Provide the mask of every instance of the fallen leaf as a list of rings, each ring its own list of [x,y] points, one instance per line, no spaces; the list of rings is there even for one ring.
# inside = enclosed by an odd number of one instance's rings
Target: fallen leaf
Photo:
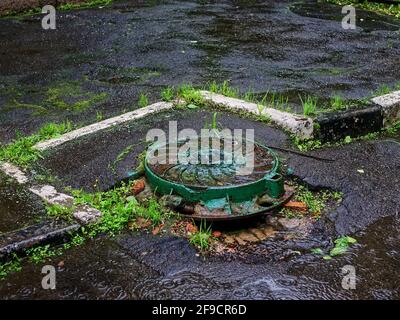
[[[186,232],[191,233],[196,233],[198,231],[197,226],[194,225],[190,223],[189,222],[186,226]]]
[[[132,186],[132,193],[135,195],[139,194],[141,192],[145,189],[145,184],[144,180],[141,179],[136,181],[135,182]]]
[[[212,236],[216,238],[222,237],[220,236],[223,234],[219,231],[213,231]]]
[[[136,224],[134,222],[130,221],[128,223],[128,228],[131,230],[135,228],[136,226]]]
[[[157,226],[152,230],[152,233],[153,235],[157,235],[163,227],[163,224],[161,224]]]
[[[60,261],[57,266],[61,268],[65,267],[64,266],[64,261]]]
[[[151,221],[145,219],[141,217],[140,217],[136,219],[136,226],[139,228],[146,228],[150,226],[151,225]]]
[[[306,212],[308,209],[307,205],[303,202],[295,201],[290,201],[283,205],[287,208],[298,211]]]

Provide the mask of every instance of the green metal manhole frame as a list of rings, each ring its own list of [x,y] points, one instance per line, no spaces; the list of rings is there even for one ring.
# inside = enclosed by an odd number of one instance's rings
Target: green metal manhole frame
[[[147,150],[144,162],[144,169],[146,178],[153,189],[158,193],[165,195],[176,194],[182,196],[187,202],[197,202],[201,201],[206,202],[213,200],[213,199],[228,198],[233,202],[241,202],[250,200],[257,196],[267,193],[271,198],[278,199],[285,193],[283,177],[279,172],[280,166],[280,162],[278,157],[274,151],[263,145],[252,140],[246,139],[248,141],[267,151],[273,158],[273,165],[269,172],[262,178],[251,182],[238,185],[211,187],[189,187],[179,183],[167,180],[154,173],[148,165],[148,157],[149,153]],[[168,143],[154,143],[147,148],[159,148],[168,144]],[[177,140],[178,143],[183,140]]]

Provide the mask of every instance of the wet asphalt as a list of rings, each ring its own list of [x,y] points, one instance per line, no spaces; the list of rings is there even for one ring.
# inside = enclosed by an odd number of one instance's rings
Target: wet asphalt
[[[32,133],[43,123],[68,119],[78,125],[95,122],[97,111],[108,117],[136,107],[140,93],[148,94],[150,101],[158,100],[162,87],[190,83],[203,87],[210,81],[230,80],[230,84],[243,92],[250,89],[258,93],[273,91],[287,95],[291,100],[298,102],[298,95],[312,94],[323,99],[336,93],[348,98],[360,98],[366,96],[383,84],[391,85],[397,82],[400,71],[400,41],[397,29],[398,21],[360,12],[357,30],[343,30],[341,26],[341,7],[326,4],[323,8],[314,1],[306,1],[302,6],[293,1],[254,1],[189,2],[185,1],[118,1],[110,7],[57,13],[57,30],[42,30],[40,15],[18,19],[0,19],[0,141],[7,142],[15,136],[15,132]],[[73,81],[77,82],[84,92],[108,94],[107,100],[80,111],[51,108],[38,116],[32,108],[27,108],[20,104],[32,104],[42,106],[46,91],[52,87],[64,87]]]
[[[399,73],[399,38],[391,23],[374,21],[354,31],[342,31],[334,6],[322,11],[311,6],[289,10],[290,1],[266,1],[205,3],[185,2],[153,2],[152,6],[122,0],[109,9],[76,11],[60,14],[57,32],[50,33],[40,30],[39,17],[30,17],[19,20],[0,20],[0,91],[0,109],[15,96],[26,103],[38,102],[44,89],[54,84],[74,80],[80,81],[84,90],[108,93],[108,100],[83,112],[50,112],[39,117],[32,114],[31,110],[4,108],[0,115],[0,140],[9,141],[18,129],[28,134],[48,120],[71,119],[74,123],[83,124],[95,121],[95,111],[101,110],[107,117],[135,107],[139,92],[148,92],[151,101],[156,101],[161,87],[187,82],[202,86],[208,81],[230,79],[232,85],[243,91],[250,87],[261,93],[269,89],[295,96],[299,93],[313,93],[323,98],[338,92],[350,98],[364,97],[383,83],[394,84]],[[237,255],[199,257],[194,249],[183,239],[125,233],[116,238],[99,238],[53,259],[51,263],[58,264],[58,287],[54,293],[40,289],[40,265],[26,264],[22,272],[12,275],[0,284],[0,296],[4,298],[104,298],[108,299],[171,298],[196,299],[202,298],[295,299],[363,299],[400,299],[398,272],[400,266],[398,173],[400,168],[400,145],[395,141],[362,141],[313,153],[336,160],[328,163],[290,154],[280,154],[287,166],[294,169],[294,175],[316,188],[329,188],[345,193],[342,204],[316,224],[310,236],[300,241],[269,240]],[[168,120],[177,120],[180,128],[202,128],[206,121],[211,121],[212,113],[200,110],[170,112],[88,137],[65,145],[47,154],[36,170],[48,172],[57,177],[56,185],[90,189],[95,185],[105,190],[124,177],[135,167],[135,156],[143,150],[142,142],[149,127],[166,128]],[[273,146],[291,147],[289,137],[280,130],[230,114],[219,114],[220,125],[233,128],[254,128],[257,140]],[[330,247],[335,236],[352,234],[359,242],[347,255],[327,261],[310,254],[310,249],[317,246]],[[355,265],[358,277],[356,290],[344,290],[341,286],[341,268],[346,264]],[[135,145],[133,152],[117,165],[115,174],[110,168],[117,155],[128,145]],[[12,210],[10,202],[2,199],[0,209],[6,206],[4,217]],[[0,186],[13,190],[3,177]]]

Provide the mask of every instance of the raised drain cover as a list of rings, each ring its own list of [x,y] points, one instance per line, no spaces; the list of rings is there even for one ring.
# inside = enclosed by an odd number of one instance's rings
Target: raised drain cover
[[[174,143],[154,144],[149,147],[144,163],[146,178],[152,189],[174,202],[174,208],[182,213],[195,219],[216,220],[227,220],[236,219],[263,214],[281,205],[291,197],[293,191],[285,185],[279,170],[280,165],[278,157],[272,150],[251,141],[243,140],[239,142],[231,139],[227,141],[217,136],[210,138],[206,145],[198,138],[181,140]],[[239,145],[242,151],[251,146],[254,151],[251,171],[245,170],[246,164],[244,156],[232,156]],[[185,148],[189,140],[202,148]],[[231,149],[224,147],[226,143],[231,144]],[[161,154],[165,156],[164,161],[160,161]],[[232,152],[226,152],[227,149]]]

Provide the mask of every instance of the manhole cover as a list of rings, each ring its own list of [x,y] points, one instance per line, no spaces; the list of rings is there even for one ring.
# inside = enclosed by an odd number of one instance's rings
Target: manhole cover
[[[217,220],[236,219],[265,213],[281,205],[288,200],[292,193],[284,184],[283,178],[279,172],[280,163],[278,158],[274,152],[266,147],[248,140],[241,140],[225,139],[218,136],[214,136],[205,141],[199,138],[191,138],[168,143],[157,143],[149,147],[145,160],[145,173],[150,186],[158,193],[163,195],[179,197],[180,207],[185,215],[189,215],[195,219]]]

